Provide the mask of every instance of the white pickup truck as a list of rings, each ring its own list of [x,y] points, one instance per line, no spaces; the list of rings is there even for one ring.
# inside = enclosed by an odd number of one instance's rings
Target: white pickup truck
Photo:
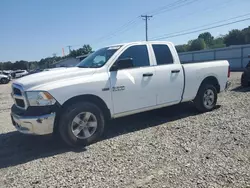
[[[193,101],[199,111],[204,112],[212,110],[216,105],[218,93],[226,89],[228,84],[228,78],[230,74],[229,65],[228,61],[215,61],[186,64],[181,64],[177,53],[173,44],[168,42],[137,42],[115,45],[102,48],[96,51],[81,62],[76,67],[38,73],[14,81],[12,85],[12,95],[15,104],[12,107],[11,116],[14,125],[21,133],[43,135],[58,132],[66,143],[72,146],[83,145],[89,144],[97,140],[103,133],[106,120],[164,107],[188,101]]]

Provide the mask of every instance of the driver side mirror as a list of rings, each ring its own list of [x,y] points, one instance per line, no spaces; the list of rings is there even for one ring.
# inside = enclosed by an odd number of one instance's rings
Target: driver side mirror
[[[115,71],[119,70],[133,67],[133,59],[131,58],[124,58],[126,59],[121,59],[115,62],[111,68],[110,67],[110,71]]]

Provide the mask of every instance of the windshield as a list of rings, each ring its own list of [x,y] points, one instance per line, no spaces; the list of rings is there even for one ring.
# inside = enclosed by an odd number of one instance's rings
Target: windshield
[[[76,65],[77,67],[86,68],[97,68],[101,67],[106,64],[106,63],[113,55],[121,46],[115,46],[113,47],[108,47],[102,48],[93,53],[83,60],[77,65]]]

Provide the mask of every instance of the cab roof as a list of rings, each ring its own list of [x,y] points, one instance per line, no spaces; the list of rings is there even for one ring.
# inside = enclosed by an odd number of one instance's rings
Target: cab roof
[[[171,42],[165,41],[136,41],[134,42],[130,42],[124,43],[114,44],[106,46],[107,47],[122,46],[134,44],[138,44],[136,45],[141,44],[150,44],[154,43],[155,45],[155,43],[164,44],[162,43],[167,44],[173,44]]]

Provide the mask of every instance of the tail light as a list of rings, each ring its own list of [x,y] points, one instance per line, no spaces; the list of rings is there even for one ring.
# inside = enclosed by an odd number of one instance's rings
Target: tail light
[[[228,78],[230,78],[230,65],[228,68]]]

